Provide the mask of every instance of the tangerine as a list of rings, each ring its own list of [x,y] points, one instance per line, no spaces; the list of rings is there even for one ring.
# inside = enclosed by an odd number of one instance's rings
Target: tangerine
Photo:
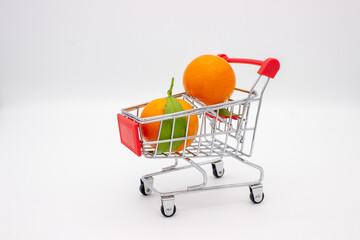
[[[186,92],[190,95],[198,99],[207,105],[211,105],[225,102],[230,98],[234,91],[236,82],[235,74],[232,68],[228,62],[222,58],[218,56],[212,55],[202,55],[193,60],[186,68],[183,77],[183,85]]]
[[[165,106],[168,98],[159,98],[149,102],[143,110],[140,117],[144,118],[156,116],[163,115],[165,111]],[[141,125],[141,129],[143,138],[148,142],[153,141],[157,141],[159,132],[160,125],[160,121],[154,122]],[[187,136],[193,136],[197,134],[198,128],[198,119],[197,115],[191,115],[190,117]],[[184,111],[187,110],[194,109],[191,105],[185,101],[181,99],[176,99],[181,105]],[[184,146],[184,140],[181,145],[176,149],[172,152],[177,152],[183,150]],[[188,139],[186,142],[186,148],[195,140],[193,139]],[[186,121],[189,119],[186,117]]]

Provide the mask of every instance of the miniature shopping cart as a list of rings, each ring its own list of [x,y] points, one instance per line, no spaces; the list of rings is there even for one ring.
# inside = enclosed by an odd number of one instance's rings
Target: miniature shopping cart
[[[230,58],[223,54],[218,54],[229,63],[241,63],[261,66],[258,72],[259,76],[250,90],[235,89],[231,99],[224,103],[208,106],[199,100],[186,93],[174,94],[174,98],[183,99],[192,105],[193,109],[154,117],[143,118],[139,116],[147,103],[123,109],[117,116],[118,120],[121,142],[138,156],[142,155],[148,158],[155,158],[174,159],[175,163],[157,172],[144,175],[140,180],[140,191],[144,196],[153,193],[161,196],[161,211],[164,216],[171,217],[176,213],[175,195],[201,191],[249,186],[250,192],[250,198],[253,203],[259,203],[263,201],[264,197],[262,182],[264,173],[261,167],[243,158],[252,156],[254,141],[263,94],[270,78],[274,78],[280,67],[279,61],[273,58],[269,58],[264,61],[238,58]],[[199,130],[196,136],[187,136],[187,129],[185,137],[165,140],[160,140],[149,142],[144,141],[141,132],[141,125],[160,121],[159,136],[163,122],[172,118],[174,125],[176,118],[187,117],[187,128],[188,128],[190,115],[196,115],[199,119]],[[223,157],[231,157],[259,171],[259,178],[254,181],[208,186],[208,176],[202,165],[211,164],[213,176],[220,178],[224,175]],[[202,183],[195,185],[188,186],[184,189],[167,192],[160,192],[154,186],[154,177],[164,174],[186,169],[192,167],[199,171],[202,177]],[[177,152],[167,152],[157,153],[159,143],[170,143],[170,149],[173,142],[183,140],[184,148]],[[229,114],[220,116],[220,109],[226,109]],[[178,166],[178,159],[185,161],[186,165]],[[192,144],[185,148],[186,142],[192,140]]]

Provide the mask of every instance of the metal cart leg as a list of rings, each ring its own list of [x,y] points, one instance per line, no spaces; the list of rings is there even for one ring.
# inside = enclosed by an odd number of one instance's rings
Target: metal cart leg
[[[205,171],[200,167],[201,166],[195,163],[195,162],[188,158],[185,158],[185,160],[201,173],[203,177],[203,182],[201,184],[189,186],[188,185],[187,190],[191,190],[200,189],[206,186],[207,184],[207,175]]]
[[[259,172],[259,178],[253,181],[219,185],[207,186],[208,177],[205,171],[200,165],[211,164],[213,169],[214,176],[218,178],[223,176],[224,172],[223,162],[222,158],[215,159],[198,163],[188,158],[181,158],[189,164],[185,166],[178,166],[178,159],[175,160],[175,164],[165,168],[158,172],[152,173],[145,175],[141,178],[140,192],[144,195],[148,195],[153,192],[161,196],[161,211],[164,216],[169,217],[173,216],[176,212],[175,199],[175,195],[193,192],[228,188],[243,187],[249,187],[250,191],[250,198],[253,203],[257,204],[263,201],[264,197],[262,181],[264,176],[263,168],[238,156],[234,155],[232,157],[250,167],[257,169]],[[167,192],[161,192],[156,189],[153,184],[154,182],[154,177],[160,175],[190,168],[193,167],[201,173],[203,179],[202,183],[186,187],[186,189],[182,190]]]
[[[175,163],[173,165],[166,167],[162,168],[162,171],[165,171],[173,169],[177,167],[178,163],[178,158],[175,158]]]
[[[261,183],[264,177],[264,173],[263,168],[242,158],[238,156],[234,157],[235,158],[240,161],[247,165],[256,169],[259,170],[260,175],[259,179],[255,183],[249,184],[250,194],[250,199],[253,203],[258,204],[262,202],[264,198],[263,187],[263,186]]]
[[[200,163],[196,163],[190,159],[186,158],[186,159],[180,158],[186,161],[189,165],[177,167],[178,161],[176,160],[174,165],[164,168],[160,171],[152,173],[147,174],[141,177],[141,182],[140,189],[143,184],[145,188],[146,187],[150,188],[151,192],[153,192],[161,196],[165,196],[177,194],[186,192],[190,190],[202,189],[207,183],[207,176],[206,172],[199,166],[208,164],[221,160],[219,158],[206,161]],[[188,186],[186,190],[181,191],[169,192],[159,192],[153,185],[153,177],[173,172],[190,168],[192,168],[192,167],[198,170],[201,174],[203,179],[202,183],[196,185],[190,186]],[[147,195],[149,194],[145,194],[143,195]],[[141,189],[140,192],[142,193]]]

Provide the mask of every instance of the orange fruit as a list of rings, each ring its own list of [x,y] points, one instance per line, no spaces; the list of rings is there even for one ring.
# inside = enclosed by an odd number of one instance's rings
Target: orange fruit
[[[165,106],[168,98],[159,98],[149,102],[143,110],[140,117],[144,118],[156,116],[163,115],[165,111]],[[148,142],[153,141],[157,141],[160,127],[160,121],[140,125],[143,138]],[[188,129],[188,136],[193,136],[197,134],[198,128],[198,119],[197,115],[191,115],[190,117]],[[184,111],[187,110],[194,109],[191,105],[185,101],[181,99],[176,99],[181,105]],[[172,152],[177,152],[183,150],[185,141],[183,141],[181,145],[175,150]],[[193,139],[188,139],[186,142],[186,148],[195,140]],[[186,121],[189,119],[186,117]]]
[[[234,91],[236,82],[235,74],[232,68],[228,62],[222,58],[218,56],[212,55],[202,55],[193,60],[186,68],[183,77],[183,85],[186,92],[193,97],[198,99],[207,105],[211,105],[225,102],[230,98]]]

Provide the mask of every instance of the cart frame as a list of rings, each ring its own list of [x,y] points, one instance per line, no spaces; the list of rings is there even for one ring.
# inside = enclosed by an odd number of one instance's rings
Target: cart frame
[[[140,192],[144,195],[155,193],[161,197],[161,211],[164,216],[171,217],[176,213],[175,195],[210,190],[248,186],[250,190],[250,199],[255,203],[263,202],[264,196],[262,183],[264,176],[263,168],[243,158],[252,156],[255,136],[264,91],[268,84],[270,78],[274,78],[280,67],[279,61],[271,57],[264,61],[248,59],[229,58],[224,54],[218,54],[229,63],[242,63],[260,66],[259,76],[249,91],[236,88],[232,98],[224,103],[207,106],[199,100],[185,93],[173,95],[174,98],[182,98],[194,107],[190,110],[147,118],[141,118],[140,113],[147,103],[122,109],[118,117],[119,129],[122,143],[139,156],[143,155],[147,158],[170,158],[175,160],[174,164],[164,168],[160,171],[143,175],[140,180]],[[208,179],[207,172],[200,166],[208,164],[212,164],[213,174],[217,179],[224,175],[223,157],[230,157],[259,171],[259,176],[257,180],[228,184],[207,186]],[[167,192],[161,192],[154,187],[154,177],[161,175],[190,168],[192,167],[199,171],[202,176],[202,183],[188,186],[184,189]],[[160,125],[157,141],[147,142],[142,138],[141,125],[158,121]],[[173,139],[175,124],[175,119],[181,117],[187,117],[187,126],[184,137]],[[170,143],[170,150],[174,141],[185,141],[183,150],[175,152],[170,151],[159,154],[157,152],[159,144]],[[194,136],[188,136],[189,119],[193,114],[200,117],[200,129],[198,134]],[[171,139],[159,140],[162,123],[167,120],[173,120]],[[226,108],[230,115],[226,117],[219,115],[220,109]],[[178,158],[183,160],[188,164],[184,166],[178,166]],[[190,146],[186,147],[186,141],[194,139]],[[267,78],[260,85],[263,76]]]

